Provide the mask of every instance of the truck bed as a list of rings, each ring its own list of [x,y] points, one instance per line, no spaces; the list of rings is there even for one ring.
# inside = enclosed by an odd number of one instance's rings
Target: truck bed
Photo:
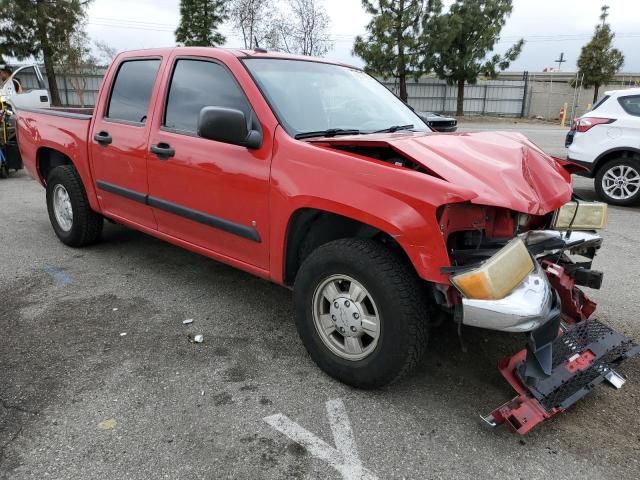
[[[17,111],[17,118],[16,129],[25,168],[30,175],[44,185],[47,180],[38,165],[38,158],[48,154],[51,150],[62,153],[71,159],[85,182],[85,185],[92,185],[88,167],[88,135],[90,130],[93,108],[82,109],[78,108],[49,108],[45,109],[21,109]]]

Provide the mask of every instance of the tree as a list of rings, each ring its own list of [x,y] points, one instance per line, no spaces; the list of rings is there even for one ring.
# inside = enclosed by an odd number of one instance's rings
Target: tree
[[[287,10],[278,13],[265,37],[268,48],[276,50],[283,50],[288,53],[313,56],[321,56],[325,54],[333,47],[328,32],[330,21],[323,4],[321,0],[288,0],[286,4]]]
[[[0,0],[0,48],[3,54],[21,60],[33,57],[44,61],[46,75],[48,80],[51,102],[54,106],[59,106],[61,102],[56,80],[55,64],[59,63],[69,38],[84,18],[86,7],[92,0],[69,0],[63,1],[41,0]]]
[[[99,55],[98,61],[107,63],[108,64],[114,60],[118,53],[117,49],[113,47],[104,41],[98,40],[99,41],[94,41],[94,45]]]
[[[368,38],[357,36],[354,44],[353,53],[365,61],[367,72],[387,78],[391,77],[398,80],[400,89],[400,98],[406,102],[408,97],[406,83],[409,76],[417,76],[430,70],[432,66],[426,61],[432,57],[424,48],[421,54],[419,50],[420,44],[432,45],[430,39],[431,23],[442,10],[441,0],[362,0],[363,7],[373,17],[367,26]]]
[[[464,93],[465,81],[474,85],[481,74],[495,79],[498,70],[505,70],[521,53],[524,43],[522,38],[501,55],[496,54],[486,59],[499,39],[500,33],[513,9],[512,0],[455,0],[447,13],[443,15],[439,30],[440,38],[437,47],[438,53],[434,62],[434,69],[439,78],[444,79],[451,85],[457,85],[457,103],[456,114],[460,116],[464,114]]]
[[[596,26],[595,32],[593,38],[582,49],[577,62],[579,73],[584,75],[584,86],[588,88],[594,86],[594,93],[593,102],[595,103],[598,97],[599,87],[608,83],[620,69],[624,62],[624,56],[618,49],[612,48],[612,44],[615,34],[611,31],[610,26],[606,22],[609,7],[605,5],[601,8],[600,24]]]
[[[185,46],[216,46],[225,43],[225,37],[218,31],[218,27],[228,18],[228,0],[180,0],[180,15],[181,17],[179,25],[175,32],[176,42]]]
[[[85,95],[87,84],[87,74],[96,73],[98,60],[92,54],[91,47],[91,43],[85,29],[85,24],[80,24],[66,40],[63,51],[61,53],[59,63],[64,70],[70,74],[67,78],[69,83],[77,96],[79,100],[80,107],[85,107]]]
[[[230,6],[230,18],[237,33],[241,35],[243,39],[245,48],[250,49],[256,48],[262,46],[265,40],[269,35],[273,17],[274,5],[271,0],[232,0]]]

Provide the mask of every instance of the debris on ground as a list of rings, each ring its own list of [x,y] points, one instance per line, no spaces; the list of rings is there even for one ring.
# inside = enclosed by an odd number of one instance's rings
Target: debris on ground
[[[121,332],[120,335],[122,337],[127,335],[127,332]]]
[[[189,319],[182,320],[184,321],[182,322],[184,325],[188,325],[193,323],[194,319],[193,318],[189,318]]]
[[[202,334],[198,334],[194,335],[190,334],[188,336],[190,342],[193,343],[203,343],[204,339],[203,335]]]
[[[110,419],[104,420],[98,423],[97,427],[102,430],[110,430],[114,428],[117,424],[116,420],[112,418]]]
[[[116,311],[118,311],[118,309],[119,308],[115,307],[111,310],[115,312]]]

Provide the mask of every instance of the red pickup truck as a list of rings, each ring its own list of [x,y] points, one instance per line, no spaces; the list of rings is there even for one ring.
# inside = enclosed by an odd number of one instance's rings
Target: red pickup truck
[[[429,326],[447,320],[470,326],[528,334],[527,349],[503,361],[501,372],[518,392],[518,397],[485,418],[492,424],[505,422],[522,434],[541,420],[567,408],[599,381],[621,383],[611,366],[638,351],[636,345],[589,317],[596,306],[576,285],[599,288],[603,274],[591,269],[591,261],[602,241],[594,231],[606,223],[606,206],[572,197],[571,164],[551,158],[518,133],[436,134],[402,101],[361,70],[323,60],[267,52],[200,48],[171,48],[120,53],[106,73],[94,111],[26,109],[18,111],[18,144],[27,169],[45,188],[49,217],[57,237],[69,246],[79,247],[98,241],[105,218],[229,264],[293,289],[296,327],[313,361],[334,378],[358,387],[373,388],[390,383],[409,371],[424,353]],[[596,329],[608,335],[592,337]]]

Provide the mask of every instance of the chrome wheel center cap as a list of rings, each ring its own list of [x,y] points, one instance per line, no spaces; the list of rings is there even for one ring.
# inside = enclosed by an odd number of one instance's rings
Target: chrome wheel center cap
[[[352,337],[361,335],[362,331],[362,313],[356,304],[348,298],[340,297],[335,299],[331,304],[329,312],[337,330],[344,336]]]

